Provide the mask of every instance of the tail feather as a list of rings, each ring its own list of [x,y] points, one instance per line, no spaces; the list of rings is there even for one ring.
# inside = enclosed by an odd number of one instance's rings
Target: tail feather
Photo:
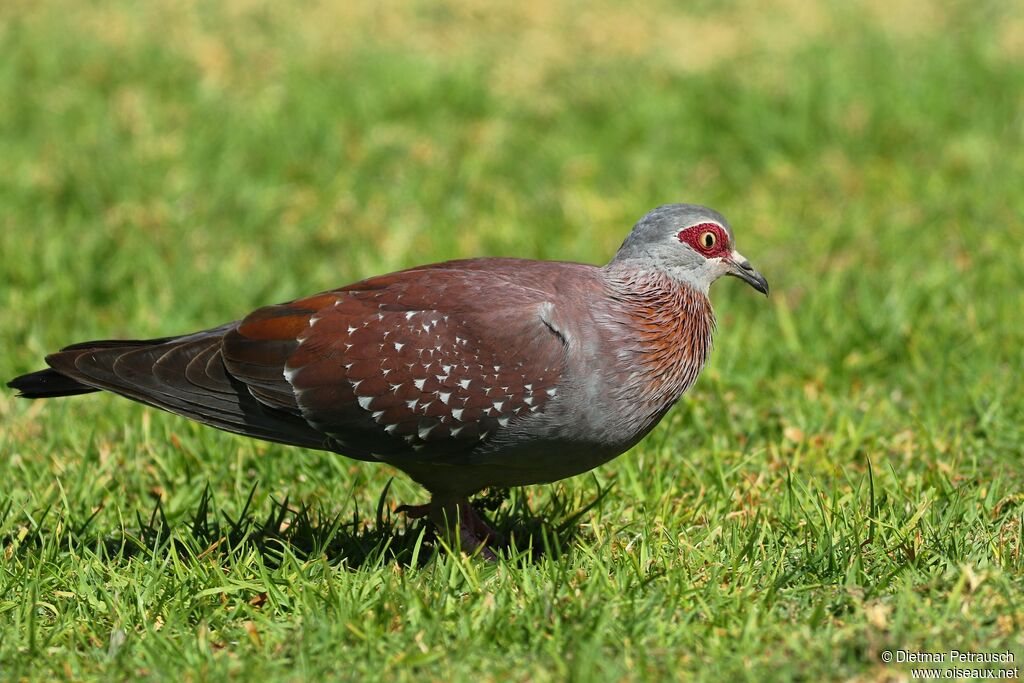
[[[99,390],[52,369],[45,369],[20,376],[8,382],[7,386],[18,391],[18,396],[23,398],[36,399],[69,396],[94,392]]]
[[[101,340],[75,344],[45,357],[51,368],[20,376],[9,382],[8,386],[19,391],[19,396],[27,398],[49,398],[103,391],[108,391],[221,429],[270,441],[321,449],[328,448],[329,437],[307,423],[296,408],[284,403],[280,406],[262,404],[244,382],[225,371],[220,346],[224,332],[236,324],[230,324],[185,336],[146,340]]]
[[[52,398],[85,394],[100,391],[99,387],[92,386],[54,368],[48,368],[16,377],[6,385],[18,391],[18,397],[32,399]],[[63,348],[60,352],[132,347],[164,343],[173,337],[149,340],[101,340],[78,343]]]

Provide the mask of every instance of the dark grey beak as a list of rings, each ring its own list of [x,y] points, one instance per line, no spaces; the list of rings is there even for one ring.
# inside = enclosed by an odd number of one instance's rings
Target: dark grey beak
[[[738,258],[734,258],[729,261],[730,269],[727,274],[738,278],[744,281],[758,291],[768,297],[769,291],[769,286],[767,280],[756,270],[752,266],[748,260],[737,254]]]

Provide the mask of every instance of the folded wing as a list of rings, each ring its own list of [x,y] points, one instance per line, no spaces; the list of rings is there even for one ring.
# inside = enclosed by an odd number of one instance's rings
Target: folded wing
[[[231,432],[282,443],[341,452],[349,457],[426,460],[467,453],[544,407],[557,393],[556,381],[564,371],[565,340],[544,323],[543,311],[550,309],[544,291],[522,286],[477,261],[395,273],[296,301],[258,309],[243,320],[183,337],[152,340],[90,342],[69,347],[46,358],[52,369],[21,378],[38,396],[82,393],[92,388],[106,390]]]
[[[544,304],[542,294],[471,270],[425,269],[379,277],[317,297],[314,315],[305,315],[309,300],[258,310],[224,336],[224,363],[231,374],[245,382],[259,400],[282,409],[297,410],[309,423],[331,437],[340,452],[358,457],[384,456],[429,459],[471,451],[516,420],[541,410],[556,392],[555,381],[561,374],[565,350],[538,315]],[[502,297],[500,306],[494,305],[495,294]]]

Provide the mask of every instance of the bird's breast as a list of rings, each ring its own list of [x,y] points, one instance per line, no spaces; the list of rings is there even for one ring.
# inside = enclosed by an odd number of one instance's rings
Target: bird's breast
[[[606,421],[630,447],[650,431],[680,397],[696,380],[710,353],[715,322],[710,302],[705,294],[657,273],[625,281],[614,281],[609,285],[611,306],[600,318],[597,348],[593,352],[605,360],[601,363],[595,358],[589,365],[602,388],[594,393],[594,405],[601,404]]]

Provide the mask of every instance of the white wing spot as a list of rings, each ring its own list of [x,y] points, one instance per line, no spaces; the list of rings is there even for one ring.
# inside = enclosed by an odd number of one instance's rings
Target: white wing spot
[[[396,351],[400,352],[404,345],[405,344],[398,342],[394,342],[394,347]]]
[[[425,379],[414,379],[414,384],[417,389],[421,391],[423,390],[425,382]]]
[[[446,405],[448,404],[451,393],[449,392],[443,392],[438,394],[439,399]]]
[[[459,380],[459,385],[464,389],[468,389],[471,383],[470,379]]]
[[[509,418],[507,417],[502,417],[498,419],[499,424],[502,428],[507,426],[509,422]]]
[[[373,399],[373,397],[358,397],[357,399],[359,406],[365,410],[369,410]]]
[[[454,409],[450,412],[452,412],[452,416],[457,420],[461,421],[463,412],[464,412],[464,409]]]

